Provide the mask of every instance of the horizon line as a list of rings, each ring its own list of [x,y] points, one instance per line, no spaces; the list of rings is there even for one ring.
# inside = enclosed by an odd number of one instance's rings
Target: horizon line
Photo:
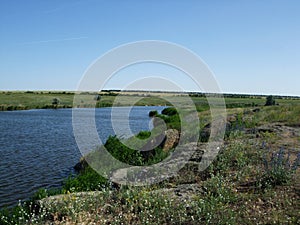
[[[287,94],[283,94],[257,93],[252,93],[232,92],[224,92],[220,93],[192,91],[188,91],[160,90],[134,90],[108,89],[104,89],[100,91],[97,92],[131,92],[152,93],[172,93],[177,94],[181,93],[192,94],[206,94],[227,95],[232,95],[253,96],[258,96],[263,97],[273,95],[271,96],[278,97],[289,97],[300,98],[300,95]],[[53,89],[33,90],[28,89],[22,90],[15,90],[12,89],[8,90],[0,90],[0,92],[25,92],[23,93],[30,92],[70,92],[74,93],[79,92],[87,92],[94,93],[98,91],[88,91],[68,90]]]

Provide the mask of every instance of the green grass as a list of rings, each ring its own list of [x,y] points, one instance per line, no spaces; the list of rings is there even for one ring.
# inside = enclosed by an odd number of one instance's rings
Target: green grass
[[[13,109],[26,109],[34,109],[45,108],[51,106],[52,104],[53,99],[56,98],[60,99],[60,104],[61,106],[70,107],[72,106],[73,97],[73,93],[53,92],[1,92],[0,95],[0,107],[3,111],[9,107]]]
[[[270,123],[278,122],[291,126],[300,126],[300,122],[299,118],[300,112],[300,107],[299,103],[297,106],[294,102],[294,104],[290,104],[275,106],[266,107],[260,112],[255,116],[254,120],[258,121],[259,124]]]
[[[179,94],[138,92],[129,93],[125,92],[109,92],[101,92],[100,96],[96,93],[83,93],[79,96],[81,101],[77,105],[81,107],[111,107],[112,105],[117,106],[128,106],[133,104],[139,106],[145,106],[172,105],[171,102],[175,104],[185,102],[187,103],[186,107],[190,107],[190,103],[186,102],[188,96]],[[51,108],[53,99],[56,98],[60,100],[59,108],[73,107],[74,92],[56,91],[29,91],[25,92],[19,91],[2,91],[0,94],[0,110],[13,110],[32,109]],[[241,97],[241,95],[225,95],[226,108],[233,108],[242,107],[240,108],[263,106],[266,100],[265,97],[257,96],[247,96]],[[198,112],[209,110],[207,98],[201,95],[197,97],[193,96],[189,97],[194,103]],[[277,97],[276,102],[280,105],[299,105],[300,101],[300,98],[291,98]]]

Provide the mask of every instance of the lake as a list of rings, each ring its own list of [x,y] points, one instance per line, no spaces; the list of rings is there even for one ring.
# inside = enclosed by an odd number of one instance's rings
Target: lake
[[[47,188],[60,187],[64,179],[74,172],[73,166],[79,161],[81,154],[76,144],[73,133],[72,122],[72,109],[61,109],[57,110],[34,110],[22,111],[0,112],[0,154],[1,158],[0,167],[0,208],[17,204],[18,200],[26,200],[36,191],[40,188]],[[152,110],[158,110],[159,112],[165,107],[148,106],[143,107],[133,107],[130,112],[129,123],[132,132],[135,134],[142,130],[147,130],[151,129],[151,119],[147,114]],[[96,125],[99,136],[103,142],[111,135],[116,135],[111,124],[111,108],[97,108],[95,113]],[[117,118],[118,130],[122,133],[123,126],[126,128],[127,120],[124,116],[128,109],[127,107],[116,107],[114,118]],[[120,136],[127,137],[126,129],[124,130],[124,134]]]

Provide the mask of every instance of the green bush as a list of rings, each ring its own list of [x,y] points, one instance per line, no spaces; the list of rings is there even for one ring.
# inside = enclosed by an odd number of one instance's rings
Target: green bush
[[[115,136],[110,136],[106,142],[104,146],[111,155],[115,158],[125,163],[132,165],[141,166],[143,161],[141,153],[138,151],[130,148],[126,146]]]
[[[148,160],[143,163],[146,165],[152,165],[160,162],[169,156],[169,152],[163,151],[163,149],[158,147],[153,150],[153,154],[147,159]]]
[[[177,110],[173,107],[168,107],[170,108],[164,108],[166,109],[162,110],[161,114],[169,116],[172,116],[178,114]]]
[[[158,111],[156,110],[151,111],[149,113],[149,117],[154,117],[158,115]]]
[[[33,195],[30,199],[31,202],[33,202],[37,200],[38,200],[51,196],[61,194],[64,192],[60,189],[55,189],[57,188],[48,189],[42,188],[40,189],[36,192]]]
[[[180,131],[181,129],[181,122],[180,118],[178,114],[175,114],[171,116],[166,116],[168,115],[159,114],[161,115],[157,115],[157,117],[163,120],[166,124],[168,129],[176,129]]]
[[[146,139],[150,137],[151,136],[151,132],[149,131],[140,131],[136,136],[137,138],[142,139]]]
[[[264,187],[273,187],[277,185],[282,185],[288,183],[291,179],[293,174],[298,167],[297,161],[296,159],[293,165],[289,157],[289,152],[288,155],[282,147],[278,152],[272,154],[272,155],[270,160],[268,160],[266,155],[264,155],[263,162],[265,172],[262,177],[258,182],[258,185]]]
[[[212,172],[214,174],[226,174],[228,171],[236,169],[240,170],[246,166],[249,162],[249,159],[246,154],[244,146],[241,144],[234,143],[236,144],[230,145],[229,145],[225,148],[221,150],[214,161],[210,166],[209,168]]]
[[[100,175],[89,166],[88,166],[76,176],[70,176],[64,181],[63,188],[63,192],[67,192],[82,191],[91,191],[100,190],[109,185],[109,184],[108,180]]]
[[[270,95],[271,96],[267,96],[265,106],[272,106],[276,104],[274,96]]]

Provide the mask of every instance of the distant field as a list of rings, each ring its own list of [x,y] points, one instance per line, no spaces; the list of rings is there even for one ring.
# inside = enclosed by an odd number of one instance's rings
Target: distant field
[[[52,106],[53,99],[55,98],[59,98],[60,100],[60,104],[61,106],[70,107],[72,106],[73,98],[73,93],[61,92],[62,93],[54,92],[1,92],[0,95],[0,109],[3,110],[13,110],[32,109],[47,108],[48,106]]]
[[[138,105],[142,106],[149,105],[170,105],[170,102],[181,102],[189,95],[185,94],[166,92],[168,93],[156,92],[126,92],[104,91],[99,94],[97,93],[84,93],[80,94],[80,99],[85,99],[74,105],[77,107],[109,107],[113,105],[118,106]],[[37,91],[33,92],[31,91],[23,92],[19,91],[9,92],[4,91],[0,93],[0,111],[13,110],[35,109],[56,108],[73,108],[74,92],[67,92],[63,91],[59,92],[55,91],[42,91],[44,92]],[[266,100],[264,96],[230,95],[225,95],[225,100],[227,108],[264,106]],[[208,109],[208,105],[206,97],[202,94],[190,94],[191,98],[194,102],[198,110],[200,111]],[[300,97],[286,97],[276,96],[276,103],[283,105],[287,104],[292,105],[296,105],[300,104]],[[53,104],[54,99],[58,99],[58,105]]]

